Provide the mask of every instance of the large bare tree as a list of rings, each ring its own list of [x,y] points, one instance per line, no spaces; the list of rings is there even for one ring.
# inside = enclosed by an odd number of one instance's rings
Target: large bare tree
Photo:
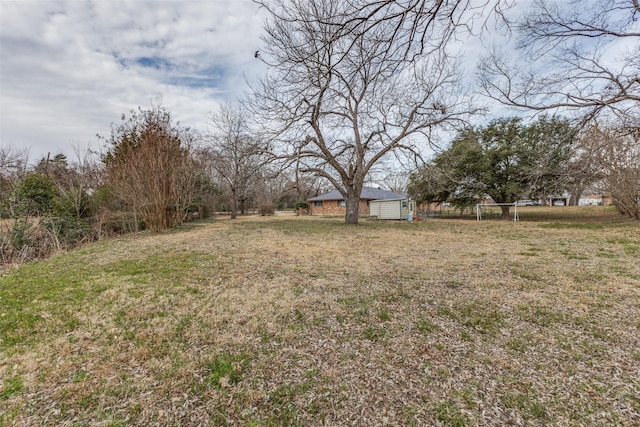
[[[390,58],[397,59],[399,54],[403,59],[410,61],[423,54],[438,50],[444,45],[464,34],[468,36],[479,36],[488,26],[500,27],[508,23],[503,14],[515,4],[515,0],[341,0],[339,9],[333,9],[334,15],[322,17],[310,16],[311,20],[320,18],[320,22],[326,26],[326,30],[332,33],[334,38],[348,37],[352,45],[359,39],[371,32],[382,33],[384,38],[380,40],[390,44],[394,47],[387,52]],[[300,19],[284,12],[295,7],[297,3],[289,0],[253,0],[268,11],[272,17],[283,20]],[[323,9],[323,5],[312,5],[313,10]]]
[[[640,3],[636,0],[577,0],[565,1],[535,0],[531,9],[514,27],[519,35],[517,45],[522,55],[514,55],[507,51],[495,51],[482,62],[479,73],[482,85],[489,96],[507,105],[537,110],[576,109],[589,118],[595,117],[604,111],[613,113],[623,120],[634,120],[640,113]]]
[[[208,145],[207,150],[210,167],[213,171],[214,178],[220,183],[221,190],[226,194],[231,206],[231,218],[235,219],[239,213],[245,214],[247,203],[270,173],[267,173],[266,167],[270,160],[268,143],[257,137],[250,128],[248,112],[243,107],[226,104],[221,106],[219,111],[211,115],[207,137]]]
[[[437,130],[451,128],[476,110],[460,87],[459,65],[446,46],[471,10],[470,2],[386,1],[371,2],[335,0],[281,0],[263,2],[271,16],[265,26],[264,47],[255,54],[271,67],[270,74],[254,86],[253,109],[263,115],[262,123],[279,143],[279,156],[291,160],[300,171],[328,179],[346,200],[345,223],[357,223],[360,196],[366,176],[374,165],[400,150],[417,159]]]

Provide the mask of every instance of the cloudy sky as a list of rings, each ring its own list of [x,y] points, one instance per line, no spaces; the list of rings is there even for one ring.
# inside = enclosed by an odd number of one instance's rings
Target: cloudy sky
[[[103,143],[95,135],[109,137],[111,123],[119,123],[121,116],[138,107],[147,108],[160,96],[164,105],[182,125],[198,129],[203,127],[210,112],[215,111],[221,102],[236,100],[246,89],[246,79],[251,80],[265,71],[263,63],[253,57],[259,48],[265,15],[251,0],[92,0],[0,0],[0,148],[28,149],[32,164],[45,155],[63,152],[73,161],[76,149],[100,149]],[[489,46],[507,46],[509,39],[490,31],[481,38],[459,40],[460,51],[470,75],[479,56]],[[533,0],[518,0],[509,12],[511,20],[528,10]],[[496,105],[491,111],[494,116],[514,114]],[[617,54],[618,49],[608,49],[611,55]]]
[[[138,107],[148,108],[157,96],[182,125],[200,128],[210,112],[223,101],[236,99],[246,87],[245,80],[261,72],[261,63],[253,57],[259,45],[264,17],[251,0],[165,1],[108,1],[0,0],[0,147],[28,149],[32,163],[46,154],[62,152],[73,159],[74,147],[98,149],[102,145],[95,134],[108,137],[111,123],[118,123],[122,114]]]

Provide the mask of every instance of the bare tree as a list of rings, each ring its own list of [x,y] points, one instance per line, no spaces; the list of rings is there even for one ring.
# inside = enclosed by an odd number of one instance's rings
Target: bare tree
[[[18,150],[8,146],[6,147],[0,147],[0,218],[10,216],[10,195],[14,190],[17,185],[27,172],[28,160],[28,152],[24,150]]]
[[[499,27],[508,24],[503,13],[513,6],[515,0],[341,0],[338,8],[332,8],[333,15],[320,16],[316,13],[311,13],[309,23],[315,20],[323,26],[333,39],[348,38],[347,52],[364,38],[369,37],[369,33],[375,33],[379,39],[393,48],[383,53],[394,60],[400,58],[410,61],[421,55],[437,51],[463,34],[467,36],[478,36],[489,26]],[[298,20],[302,22],[304,18],[287,12],[292,8],[298,8],[300,2],[285,0],[253,0],[258,4],[265,8],[274,19],[282,21]],[[324,4],[310,6],[316,11],[327,9]],[[338,55],[333,59],[339,62],[348,55]],[[257,51],[255,57],[261,57],[261,51]]]
[[[253,110],[262,116],[262,122],[280,143],[278,155],[293,162],[299,171],[326,178],[341,192],[346,202],[345,222],[355,224],[358,220],[359,199],[366,176],[372,167],[397,151],[406,151],[416,159],[438,129],[446,129],[465,120],[468,115],[477,111],[460,88],[458,65],[447,50],[446,43],[455,32],[441,21],[448,15],[425,11],[428,2],[373,2],[374,6],[360,1],[324,0],[309,2],[305,0],[269,2],[270,19],[266,26],[266,34],[260,56],[271,67],[271,74],[254,86]],[[469,7],[466,2],[439,2],[451,6]],[[423,23],[416,30],[406,30],[411,21]],[[439,22],[429,24],[428,16]],[[402,7],[408,8],[403,16]]]
[[[596,161],[602,171],[602,189],[612,197],[614,204],[620,213],[636,219],[640,219],[640,134],[638,125],[630,130],[625,128],[619,124],[604,123],[594,125],[589,129],[585,138],[589,139],[595,147],[594,153]]]
[[[597,138],[592,130],[587,130],[581,132],[576,138],[576,142],[573,147],[573,153],[571,159],[567,162],[562,179],[562,189],[568,192],[570,196],[568,203],[571,206],[577,206],[582,196],[587,190],[595,188],[604,179],[603,170],[597,154],[602,148],[602,141]]]
[[[410,172],[408,171],[400,171],[396,172],[388,173],[384,178],[384,185],[391,191],[395,193],[400,194],[405,191],[406,191],[409,180]]]
[[[637,0],[583,0],[561,1],[535,0],[532,10],[515,26],[519,34],[518,47],[522,55],[506,57],[504,52],[494,52],[482,61],[478,75],[487,95],[507,105],[537,110],[576,109],[591,118],[606,110],[624,120],[633,119],[639,115],[640,93],[640,6]]]
[[[15,149],[9,146],[4,147],[0,147],[0,175],[6,177],[12,175],[18,176],[25,173],[27,168],[29,155],[27,150],[21,150]]]
[[[219,112],[211,115],[210,128],[207,138],[209,145],[208,149],[210,165],[221,184],[221,190],[228,193],[231,209],[231,218],[236,218],[239,212],[245,214],[247,203],[262,182],[268,176],[266,166],[270,161],[268,144],[253,135],[248,125],[248,113],[240,107],[228,105],[222,106]]]
[[[295,170],[285,170],[273,175],[273,178],[267,181],[268,193],[273,195],[273,199],[276,203],[279,209],[284,208],[284,209],[294,207],[299,203],[327,191],[326,185],[321,178],[316,177],[309,175],[298,175]]]

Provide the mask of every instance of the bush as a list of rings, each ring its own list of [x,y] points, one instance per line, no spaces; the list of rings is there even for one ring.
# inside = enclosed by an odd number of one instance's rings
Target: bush
[[[19,218],[8,222],[0,228],[0,268],[5,265],[19,264],[49,257],[58,251],[73,248],[85,242],[95,240],[96,235],[87,221],[68,215],[66,216],[46,216],[39,218]]]
[[[12,197],[15,204],[17,216],[37,216],[45,214],[51,211],[53,207],[54,198],[56,197],[56,186],[47,176],[36,173],[32,173],[25,178],[18,186],[13,193]]]
[[[92,229],[90,224],[85,220],[69,215],[64,215],[55,217],[46,217],[41,220],[42,227],[49,232],[51,238],[57,248],[62,249],[67,249],[72,248],[86,241],[96,240],[92,236]]]
[[[29,235],[32,227],[30,223],[24,218],[19,218],[14,221],[10,232],[8,241],[9,241],[11,247],[15,250],[21,250],[24,246],[28,245],[30,241]]]
[[[272,215],[275,213],[275,203],[274,203],[270,201],[261,201],[259,205],[259,212],[261,216]]]
[[[38,223],[21,218],[13,221],[9,228],[2,228],[0,231],[0,265],[19,264],[48,257],[55,252],[55,245],[46,231]]]
[[[294,204],[294,208],[296,215],[304,214],[308,214],[310,205],[307,202],[303,201],[299,201]]]

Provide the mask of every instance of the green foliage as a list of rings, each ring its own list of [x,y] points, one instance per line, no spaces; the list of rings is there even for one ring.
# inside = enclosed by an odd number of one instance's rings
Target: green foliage
[[[26,176],[13,192],[12,198],[15,204],[14,216],[38,216],[48,213],[52,211],[57,191],[54,183],[48,176],[37,173],[33,173]]]
[[[433,164],[427,164],[422,166],[416,171],[412,172],[410,176],[407,188],[407,193],[415,200],[419,203],[440,203],[446,201],[451,193],[451,189],[449,185],[448,180],[442,170]]]
[[[26,218],[20,218],[15,220],[13,224],[11,229],[10,240],[10,244],[14,250],[21,250],[24,246],[28,244],[30,240],[29,235],[29,230],[31,226]]]
[[[55,189],[47,177],[34,175],[38,178],[26,180],[17,188],[14,212],[15,217],[7,228],[0,236],[0,248],[2,252],[1,262],[10,263],[21,263],[48,257],[57,250],[73,248],[83,241],[89,241],[95,238],[92,234],[92,225],[88,220],[75,216],[77,212],[66,199],[60,197],[55,194]],[[39,220],[28,218],[33,215],[40,215]]]
[[[520,118],[497,119],[483,128],[468,128],[460,132],[447,150],[437,155],[431,162],[412,174],[408,188],[409,194],[420,202],[441,202],[446,200],[461,208],[471,205],[488,195],[497,203],[511,203],[522,197],[533,197],[558,191],[563,187],[563,168],[569,160],[575,131],[566,120],[543,117],[529,125],[523,125]]]
[[[10,197],[12,192],[12,188],[10,180],[4,177],[0,173],[0,218],[6,218],[10,217]]]
[[[58,246],[66,248],[70,248],[78,244],[89,237],[91,230],[91,225],[86,221],[81,218],[76,217],[67,213],[60,216],[48,216],[42,219],[41,224],[58,242]]]
[[[309,203],[308,203],[305,201],[299,201],[294,204],[294,208],[296,211],[300,209],[309,209]]]
[[[92,196],[92,201],[95,207],[95,208],[100,207],[111,210],[117,210],[122,208],[122,200],[118,199],[114,194],[113,189],[110,185],[104,184],[96,188]]]

